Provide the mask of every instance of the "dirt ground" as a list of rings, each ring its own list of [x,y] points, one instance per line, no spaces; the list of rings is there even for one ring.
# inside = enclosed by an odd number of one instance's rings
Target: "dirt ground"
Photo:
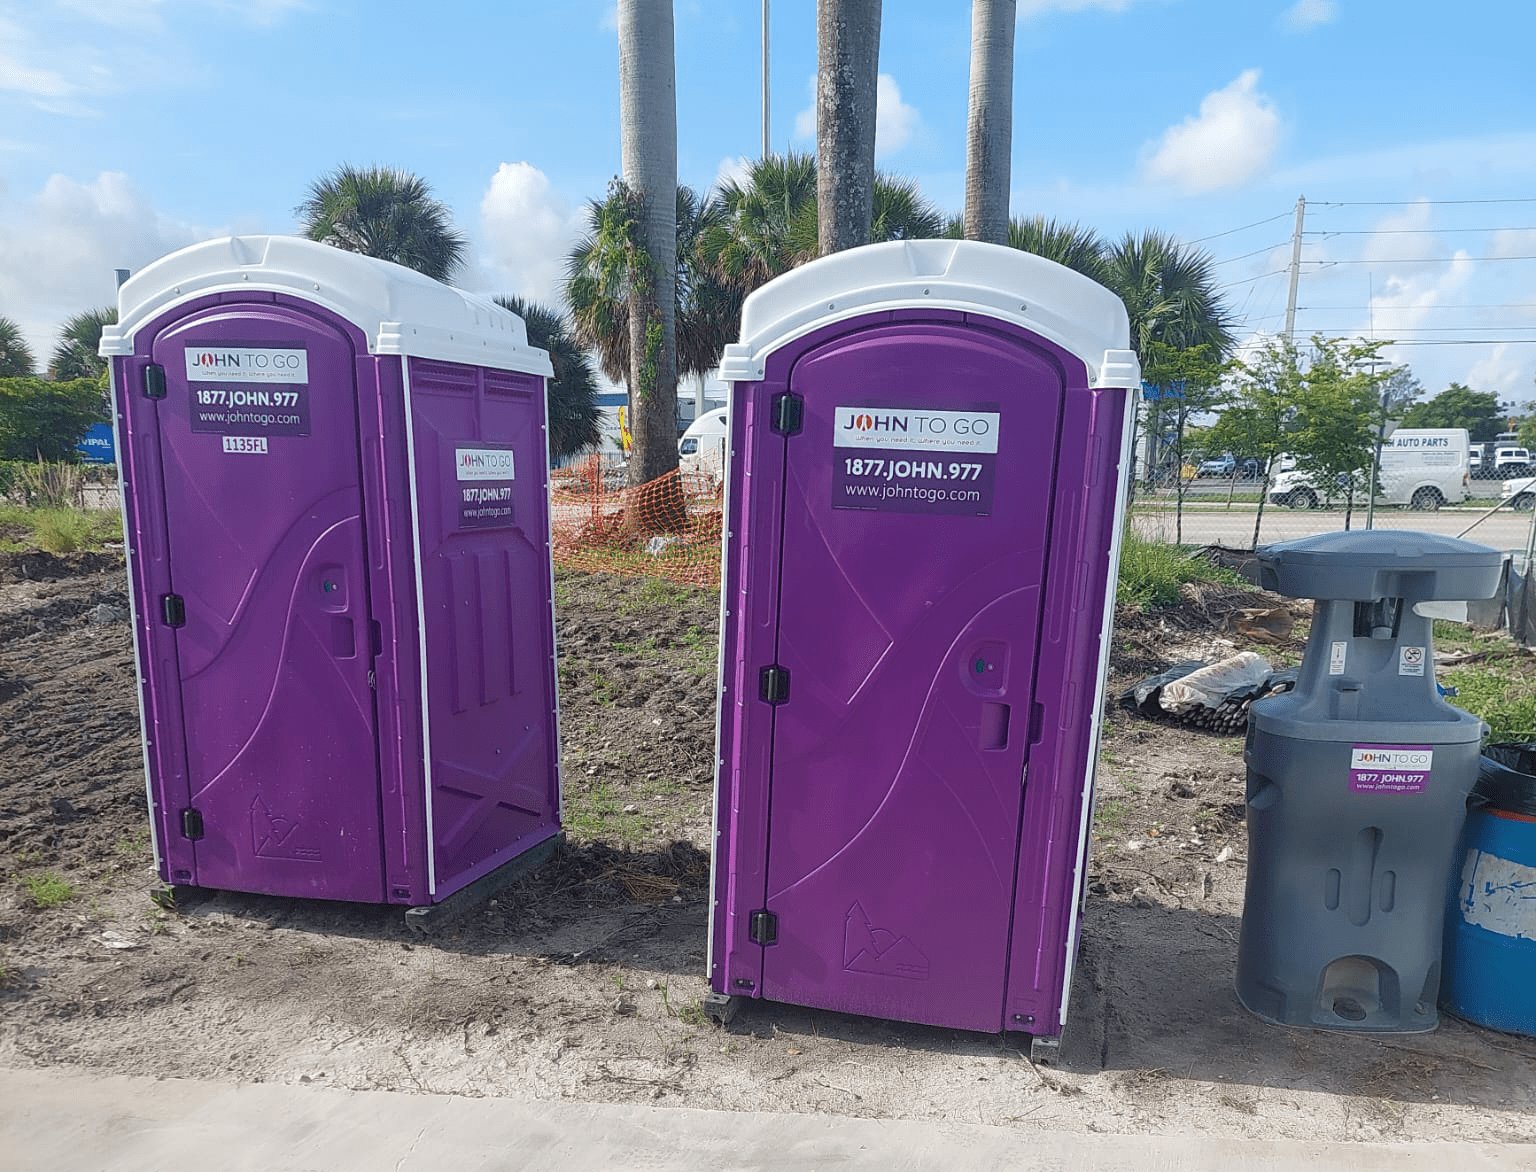
[[[1445,1017],[1434,1035],[1369,1037],[1267,1027],[1243,1012],[1231,991],[1245,867],[1240,739],[1190,731],[1110,709],[1079,974],[1061,1064],[1049,1069],[1027,1061],[1027,1039],[911,1026],[764,1003],[748,1004],[727,1032],[703,1019],[716,618],[714,595],[655,583],[562,574],[558,586],[568,848],[551,863],[431,937],[412,933],[397,910],[219,893],[170,911],[155,904],[122,565],[112,556],[1,555],[0,560],[0,1066],[68,1066],[168,1077],[317,1083],[357,1088],[975,1121],[1027,1129],[1237,1135],[1257,1138],[1536,1141],[1536,1041],[1491,1033]],[[1255,597],[1213,588],[1154,618],[1122,615],[1116,631],[1113,692],[1176,659],[1238,646],[1294,663],[1302,644],[1293,636],[1261,643],[1227,629],[1232,611],[1256,606]]]

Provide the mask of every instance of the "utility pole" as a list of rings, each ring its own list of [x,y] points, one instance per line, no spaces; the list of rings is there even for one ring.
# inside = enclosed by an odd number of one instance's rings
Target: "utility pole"
[[[1285,335],[1288,341],[1293,340],[1299,274],[1305,206],[1305,197],[1297,197],[1292,244],[1292,254],[1289,272],[1289,287],[1285,323]]]
[[[762,0],[761,11],[761,51],[762,125],[762,157],[766,159],[770,153],[770,100],[769,37],[769,0]]]

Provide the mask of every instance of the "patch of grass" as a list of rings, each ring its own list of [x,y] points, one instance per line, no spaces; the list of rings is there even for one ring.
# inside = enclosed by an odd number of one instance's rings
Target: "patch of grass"
[[[84,510],[68,507],[47,507],[39,508],[0,504],[0,551],[22,551],[39,548],[52,553],[66,553],[78,550],[99,549],[106,543],[122,541],[121,518],[117,510],[103,509]]]
[[[1511,671],[1508,664],[1480,663],[1471,669],[1446,672],[1441,681],[1444,686],[1456,689],[1457,695],[1450,701],[1456,706],[1479,717],[1489,725],[1491,742],[1536,740],[1536,674],[1528,668],[1523,672]]]
[[[1128,809],[1125,803],[1117,798],[1097,802],[1094,814],[1094,825],[1103,833],[1118,833],[1124,826],[1128,813]]]
[[[34,904],[42,910],[58,906],[73,898],[75,894],[73,886],[61,877],[51,872],[23,876],[20,881],[26,889]]]
[[[563,814],[567,832],[577,841],[604,841],[617,846],[637,843],[643,839],[646,820],[643,814],[627,814],[623,812],[624,800],[609,783],[593,777],[589,783],[573,787],[565,793]]]
[[[1232,571],[1213,566],[1208,562],[1192,556],[1188,548],[1148,540],[1127,529],[1122,547],[1116,599],[1117,604],[1145,611],[1176,604],[1179,600],[1179,587],[1188,582],[1206,582],[1251,589],[1251,584]]]

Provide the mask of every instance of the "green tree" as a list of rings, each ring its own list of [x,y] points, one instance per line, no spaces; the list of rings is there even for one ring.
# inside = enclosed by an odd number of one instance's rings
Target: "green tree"
[[[586,232],[568,256],[564,297],[572,315],[577,340],[597,354],[602,372],[615,382],[627,382],[629,375],[629,260],[636,248],[629,195],[622,185],[614,185],[606,201],[588,201]],[[701,239],[726,220],[726,208],[716,200],[702,200],[691,188],[677,188],[677,271],[675,276],[677,360],[680,375],[703,374],[715,368],[725,345],[737,337],[743,293],[736,287],[720,279],[713,268],[702,261]]]
[[[1000,244],[1008,243],[1012,134],[1014,42],[1018,0],[973,0],[964,221],[965,238]]]
[[[816,159],[805,153],[792,151],[784,155],[770,155],[751,163],[744,181],[726,180],[713,201],[721,210],[698,238],[698,258],[728,287],[743,295],[817,256],[819,223]],[[914,181],[877,171],[874,182],[870,232],[870,241],[935,238],[946,234],[946,218],[921,193]]]
[[[1301,360],[1294,343],[1283,337],[1263,339],[1246,357],[1233,362],[1221,402],[1222,412],[1205,437],[1212,448],[1250,455],[1258,459],[1262,475],[1252,543],[1256,548],[1276,456],[1286,450],[1295,394],[1301,383]]]
[[[98,354],[102,332],[106,326],[117,322],[117,309],[113,305],[85,311],[71,317],[61,329],[60,336],[50,361],[49,375],[56,380],[99,379],[107,369],[107,361]]]
[[[819,0],[817,7],[818,70],[816,88],[817,145],[817,193],[819,254],[825,255],[871,242],[874,191],[877,88],[882,0]]]
[[[1399,418],[1401,413],[1409,409],[1423,393],[1423,386],[1408,366],[1399,366],[1387,371],[1381,383],[1381,403],[1385,418]]]
[[[1012,219],[1008,228],[1007,245],[1054,261],[1104,284],[1108,283],[1109,275],[1104,245],[1093,229],[1037,215]]]
[[[630,339],[628,386],[632,421],[633,448],[628,468],[628,483],[639,486],[677,468],[676,234],[677,150],[673,0],[618,0],[618,25],[622,194],[626,202],[628,323]]]
[[[34,461],[73,461],[78,459],[76,447],[90,425],[108,420],[106,400],[99,379],[81,378],[59,381],[29,377],[0,378],[0,459]]]
[[[548,386],[547,400],[551,456],[556,458],[570,455],[600,442],[599,409],[596,403],[597,381],[586,352],[577,343],[562,316],[555,309],[517,297],[497,296],[495,302],[524,320],[530,344],[548,352],[554,372]]]
[[[1172,446],[1177,467],[1182,468],[1186,460],[1185,434],[1189,418],[1209,412],[1219,401],[1227,364],[1216,357],[1208,343],[1181,349],[1154,340],[1149,343],[1147,357],[1143,370],[1143,380],[1160,388],[1163,393],[1156,402],[1166,406],[1165,425],[1171,427],[1174,438]],[[1182,475],[1176,478],[1176,544],[1182,543],[1182,513],[1186,484]]]
[[[1225,358],[1233,345],[1232,320],[1217,289],[1212,259],[1207,252],[1180,244],[1170,235],[1152,229],[1137,236],[1128,234],[1106,251],[1104,282],[1123,299],[1130,319],[1131,344],[1145,366],[1150,342],[1159,342],[1179,350],[1207,344],[1214,358]]]
[[[35,371],[34,356],[22,333],[20,326],[11,318],[0,316],[0,378],[30,377]]]
[[[1448,388],[1427,401],[1414,404],[1403,413],[1401,423],[1403,428],[1466,428],[1473,442],[1492,441],[1504,428],[1505,418],[1501,412],[1497,396],[1491,392],[1477,392],[1454,381]]]
[[[1379,387],[1387,372],[1372,374],[1367,368],[1376,365],[1383,342],[1355,342],[1318,335],[1312,338],[1312,353],[1303,375],[1291,394],[1290,450],[1296,455],[1297,468],[1329,498],[1342,486],[1346,501],[1345,529],[1349,528],[1355,492],[1368,489],[1370,469],[1376,459],[1377,435],[1376,421],[1380,410]]]
[[[469,240],[453,226],[449,208],[433,197],[426,181],[403,170],[386,167],[361,168],[346,163],[314,182],[295,212],[301,223],[301,235],[339,248],[401,264],[440,281],[450,281],[465,264]]]

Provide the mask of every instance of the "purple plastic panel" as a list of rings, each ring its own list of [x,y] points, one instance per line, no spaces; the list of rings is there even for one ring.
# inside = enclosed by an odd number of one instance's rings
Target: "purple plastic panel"
[[[711,983],[717,991],[980,1030],[1032,1029],[1064,979],[1068,907],[1074,886],[1108,545],[1091,554],[1112,511],[1122,392],[1087,393],[1084,364],[1039,337],[984,317],[916,311],[868,316],[825,329],[770,355],[764,381],[734,387],[716,867]],[[904,410],[996,416],[997,454],[913,445],[881,447],[880,418]],[[788,440],[769,432],[772,398],[787,389],[806,396],[802,431]],[[776,662],[790,672],[790,700],[775,706],[758,699],[758,667]],[[850,509],[849,476],[896,485],[878,509]],[[765,909],[777,916],[777,941],[765,948],[748,939],[751,913]],[[1068,622],[1041,618],[1045,595],[1079,613]],[[833,442],[838,424],[866,432],[858,451]],[[974,490],[970,499],[940,501],[922,489]],[[1024,964],[1029,980],[1009,979]]]
[[[369,355],[363,333],[318,306],[286,295],[255,291],[210,296],[176,308],[138,330],[135,355],[114,361],[151,807],[164,880],[277,894],[420,905],[434,902],[558,831],[543,382],[536,376],[431,363],[418,363],[418,445],[433,465],[419,471],[434,514],[421,522],[434,544],[422,561],[428,606],[418,608],[416,540],[402,357]],[[304,351],[305,381],[267,379],[265,402],[228,395],[238,380],[201,377],[230,349]],[[483,507],[468,519],[452,457],[462,448],[514,449],[515,483],[476,481]],[[436,883],[430,872],[421,652],[424,613],[433,676]],[[147,398],[143,375],[152,360],[168,372],[165,399]],[[161,600],[172,591],[185,598],[186,625],[167,626]],[[284,420],[214,419],[211,413],[237,406],[242,414],[282,410]],[[182,811],[202,814],[202,838],[186,836]],[[450,444],[446,462],[424,434]]]
[[[438,899],[558,832],[548,505],[543,381],[539,376],[412,359],[408,367],[422,583],[422,623],[427,650],[426,721],[430,748],[430,830]]]
[[[175,882],[336,899],[377,901],[383,898],[378,786],[353,343],[342,329],[271,304],[204,309],[153,333],[149,358],[165,370],[165,398],[153,399],[126,387],[135,454],[154,453],[137,468],[134,493],[140,518],[153,511],[155,568],[138,601],[157,693],[156,735],[162,792],[161,840]],[[201,838],[186,835],[182,809],[201,817]],[[168,595],[180,598],[185,623],[167,622]]]
[[[1079,380],[1069,389],[1062,423],[1061,450],[1037,683],[1037,699],[1042,707],[1041,738],[1031,752],[1030,785],[1026,788],[1005,1022],[1005,1027],[1043,1036],[1058,1035],[1069,956],[1075,951],[1074,897],[1081,894],[1078,866],[1086,844],[1085,807],[1089,806],[1097,745],[1093,735],[1096,706],[1103,703],[1099,673],[1101,631],[1113,549],[1117,490],[1124,471],[1120,463],[1128,396],[1123,389],[1087,391]]]

